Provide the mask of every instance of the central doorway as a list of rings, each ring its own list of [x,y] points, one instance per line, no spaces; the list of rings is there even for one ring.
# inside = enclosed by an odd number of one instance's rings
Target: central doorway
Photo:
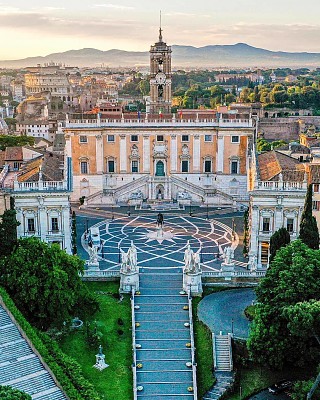
[[[165,176],[164,165],[163,161],[158,161],[156,165],[156,174],[154,175],[159,176]]]

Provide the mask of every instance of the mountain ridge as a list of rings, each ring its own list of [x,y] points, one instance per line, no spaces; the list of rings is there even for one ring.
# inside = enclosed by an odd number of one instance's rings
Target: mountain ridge
[[[236,44],[226,45],[208,45],[199,47],[184,45],[172,45],[172,62],[174,67],[222,67],[297,67],[315,67],[320,66],[320,53],[274,51],[256,47],[241,42]],[[0,68],[20,68],[53,62],[72,66],[87,67],[101,66],[103,64],[110,67],[149,66],[149,51],[129,51],[117,49],[111,49],[105,51],[93,48],[83,48],[78,50],[74,49],[63,52],[52,53],[46,56],[35,56],[17,60],[6,60],[0,61]]]

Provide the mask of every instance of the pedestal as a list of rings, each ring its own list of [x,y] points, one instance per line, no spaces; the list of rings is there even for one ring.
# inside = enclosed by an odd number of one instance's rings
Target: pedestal
[[[196,273],[184,272],[183,275],[183,290],[188,294],[190,289],[191,296],[202,296],[203,289],[202,288],[202,273],[201,271]]]
[[[131,293],[133,289],[135,292],[140,290],[139,289],[139,271],[137,270],[138,271],[124,273],[120,271],[120,293]]]
[[[225,280],[231,280],[234,272],[235,271],[235,267],[233,263],[231,262],[229,263],[222,263],[221,266],[222,267],[221,271],[223,272],[223,276],[225,277]]]
[[[99,264],[98,260],[97,262],[93,262],[87,261],[86,264],[88,268],[88,270],[93,271],[100,271]]]
[[[101,371],[108,367],[109,365],[105,363],[105,355],[103,354],[97,354],[96,357],[96,363],[93,367]]]

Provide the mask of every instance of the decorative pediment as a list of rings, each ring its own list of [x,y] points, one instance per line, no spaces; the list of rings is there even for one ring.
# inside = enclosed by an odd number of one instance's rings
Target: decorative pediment
[[[156,158],[167,158],[168,156],[168,144],[167,139],[165,142],[161,143],[159,143],[154,140],[153,141],[153,157]]]

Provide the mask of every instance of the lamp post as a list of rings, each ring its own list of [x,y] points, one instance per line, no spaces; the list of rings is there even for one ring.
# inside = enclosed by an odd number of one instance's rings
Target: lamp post
[[[232,336],[233,338],[234,330],[234,320],[232,317],[231,322],[231,330]]]
[[[89,233],[88,224],[88,218],[86,218],[86,229],[87,235]]]
[[[189,208],[189,214],[191,218],[192,216],[192,204],[190,199]]]
[[[202,245],[201,243],[200,250],[200,263],[203,263],[203,256],[202,249]]]
[[[235,226],[235,220],[233,216],[232,221],[232,240],[236,239],[235,238],[235,228],[236,224]]]
[[[114,219],[114,209],[112,204],[112,217],[111,218],[113,222]]]
[[[130,204],[128,205],[127,216],[130,217],[131,213],[131,209]]]
[[[209,220],[208,206],[208,202],[207,201],[206,208],[206,219]]]
[[[120,254],[120,245],[118,242],[118,263],[120,264],[121,259]]]

